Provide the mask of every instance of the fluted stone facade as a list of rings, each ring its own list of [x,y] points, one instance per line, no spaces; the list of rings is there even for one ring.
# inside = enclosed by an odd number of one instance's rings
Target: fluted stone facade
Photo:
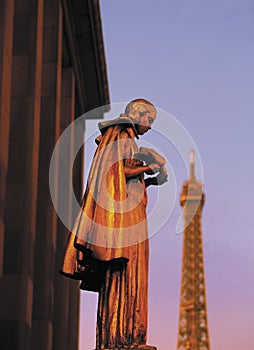
[[[99,5],[97,0],[0,0],[0,193],[0,349],[5,350],[66,350],[78,348],[79,293],[76,282],[62,277],[58,272],[68,231],[58,218],[51,201],[48,182],[49,163],[54,146],[61,133],[70,122],[88,110],[109,103],[106,68],[101,27]],[[75,194],[80,198],[82,191],[83,154],[81,149],[76,159],[73,171]],[[71,213],[71,206],[65,207],[71,222],[75,213]],[[70,144],[67,154],[73,149]]]

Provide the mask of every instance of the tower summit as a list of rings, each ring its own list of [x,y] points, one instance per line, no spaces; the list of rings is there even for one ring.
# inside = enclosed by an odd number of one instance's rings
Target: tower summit
[[[178,333],[177,350],[210,350],[207,316],[204,265],[202,239],[201,216],[205,197],[202,188],[202,184],[196,180],[194,162],[194,151],[190,151],[190,172],[189,179],[183,184],[180,199],[180,203],[183,208],[184,224],[183,250],[180,301],[179,324]]]
[[[190,175],[189,177],[190,181],[195,181],[195,175],[194,160],[194,150],[191,150],[190,153]]]

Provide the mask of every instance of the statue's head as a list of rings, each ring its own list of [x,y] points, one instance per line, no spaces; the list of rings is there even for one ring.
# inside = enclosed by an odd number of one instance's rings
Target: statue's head
[[[136,99],[132,101],[127,105],[125,110],[125,114],[132,119],[136,127],[137,131],[139,135],[142,135],[151,129],[152,123],[155,121],[156,117],[156,109],[152,103],[144,99],[139,98],[141,99]]]

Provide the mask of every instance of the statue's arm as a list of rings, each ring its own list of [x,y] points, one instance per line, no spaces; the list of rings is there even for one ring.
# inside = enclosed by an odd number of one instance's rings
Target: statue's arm
[[[144,173],[157,173],[160,169],[160,168],[158,164],[149,164],[151,165],[140,166],[136,166],[132,167],[128,166],[125,166],[125,176],[127,177],[131,177],[140,175]]]
[[[131,154],[134,153],[131,151],[135,148],[134,145],[136,145],[133,139],[134,138],[131,138],[126,130],[121,131],[121,148],[122,154],[124,161],[124,167],[125,175],[127,178],[142,175],[145,173],[150,175],[154,175],[160,171],[160,167],[157,163],[153,163],[148,165],[142,165],[144,161],[142,161],[132,158]],[[125,140],[125,142],[122,141]]]

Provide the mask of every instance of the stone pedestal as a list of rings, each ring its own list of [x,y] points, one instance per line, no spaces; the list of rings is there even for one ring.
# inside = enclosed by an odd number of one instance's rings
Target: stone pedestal
[[[134,347],[119,347],[113,348],[107,349],[109,348],[101,349],[94,349],[97,350],[157,350],[157,347],[148,345],[140,345],[142,346]]]

